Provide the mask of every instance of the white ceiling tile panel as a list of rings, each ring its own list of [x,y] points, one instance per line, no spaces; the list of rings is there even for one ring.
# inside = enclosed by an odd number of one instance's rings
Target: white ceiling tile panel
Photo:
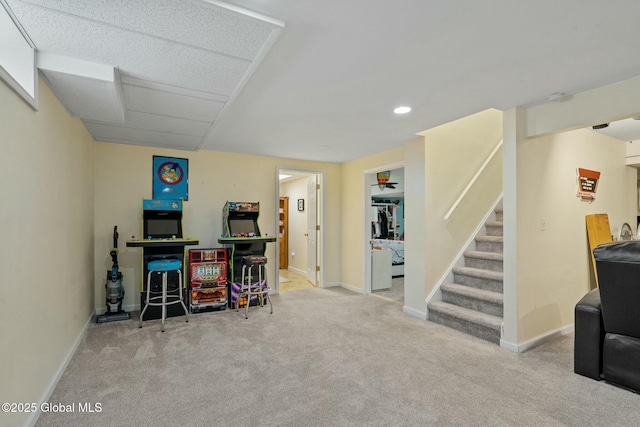
[[[122,88],[127,110],[179,118],[184,118],[199,121],[213,122],[223,108],[224,104],[216,101],[149,89],[144,87],[135,86],[123,83]]]
[[[111,141],[106,139],[101,142],[109,142],[126,144],[131,145],[143,146],[152,147],[173,149],[193,151],[197,151],[197,147],[193,145],[193,143],[189,141],[185,142],[183,141],[175,140],[170,142],[162,141],[156,141],[150,142],[142,141],[138,142],[116,141],[117,140]]]
[[[281,27],[265,21],[252,17],[203,1],[143,0],[29,0],[24,3],[41,6],[50,10],[59,11],[71,15],[163,38],[168,38],[177,42],[244,59],[253,60],[273,30]]]
[[[172,93],[215,101],[221,103],[223,103],[229,100],[228,96],[199,91],[168,85],[162,83],[145,80],[137,79],[133,77],[122,74],[120,74],[121,83],[147,88],[164,92],[168,92]]]
[[[109,125],[93,122],[84,122],[87,128],[94,138],[99,141],[118,142],[143,145],[172,147],[174,148],[195,150],[200,142],[202,138],[195,136],[181,135],[138,129],[134,129],[118,126]]]
[[[221,2],[202,0],[6,0],[41,55],[53,55],[116,68],[122,94],[97,83],[78,73],[43,70],[56,95],[71,113],[83,118],[87,128],[96,140],[142,145],[194,150],[198,148],[222,111],[237,95],[282,30],[284,23]],[[118,123],[114,123],[114,96],[120,105]]]
[[[129,145],[142,146],[158,148],[162,148],[182,150],[191,151],[197,151],[197,148],[194,148],[192,144],[190,143],[185,144],[177,143],[166,144],[161,142],[155,142],[151,143],[142,141],[143,142],[137,142],[121,141],[104,139],[99,141],[103,142],[124,144]]]
[[[123,72],[133,77],[196,90],[225,95],[231,95],[249,68],[250,61],[235,58],[129,31],[58,13],[42,13],[42,9],[28,5],[21,5],[15,12],[35,44],[37,49],[117,67]]]
[[[208,122],[191,120],[160,115],[151,114],[133,111],[126,111],[125,123],[118,125],[120,126],[135,129],[157,131],[183,135],[203,137],[209,129],[212,123]]]
[[[72,115],[82,118],[115,122],[122,122],[123,108],[116,93],[115,83],[51,70],[42,71],[45,78],[58,98]]]

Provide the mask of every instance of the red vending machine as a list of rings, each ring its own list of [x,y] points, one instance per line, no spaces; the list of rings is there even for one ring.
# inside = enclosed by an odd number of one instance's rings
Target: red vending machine
[[[215,249],[193,249],[189,250],[189,309],[191,313],[198,312],[204,309],[221,310],[226,308],[228,300],[227,275],[228,262],[227,261],[227,249],[217,248]]]

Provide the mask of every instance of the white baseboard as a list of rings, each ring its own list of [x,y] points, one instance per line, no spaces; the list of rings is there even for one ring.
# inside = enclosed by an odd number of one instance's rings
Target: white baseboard
[[[364,290],[362,288],[347,284],[343,283],[340,283],[339,286],[356,293],[364,294]]]
[[[93,320],[94,316],[92,313],[81,332],[68,352],[68,353],[45,390],[39,402],[43,403],[48,401],[62,376],[68,366],[87,331],[89,326]],[[41,413],[40,406],[37,411],[31,414],[27,421],[27,426],[32,427],[36,424]]]
[[[514,343],[501,339],[500,342],[500,347],[512,352],[517,353],[518,353],[518,345]]]
[[[500,339],[500,346],[505,349],[513,352],[522,353],[529,350],[560,337],[572,333],[574,330],[574,324],[572,324],[538,336],[532,339],[519,344],[513,343]]]
[[[325,288],[339,287],[342,285],[338,282],[328,282],[330,283],[325,283],[324,289]]]
[[[422,312],[406,306],[403,306],[403,312],[415,317],[419,318],[423,320],[427,320],[427,314],[426,312]]]

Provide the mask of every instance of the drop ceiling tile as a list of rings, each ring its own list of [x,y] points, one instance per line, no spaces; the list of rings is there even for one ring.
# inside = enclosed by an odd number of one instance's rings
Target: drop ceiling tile
[[[283,29],[282,22],[214,0],[6,0],[40,54],[64,57],[94,65],[98,69],[105,66],[117,68],[119,101],[125,105],[120,111],[120,124],[111,127],[105,88],[82,80],[84,75],[66,76],[54,74],[68,70],[48,69],[45,75],[51,85],[62,88],[54,92],[72,114],[81,115],[88,129],[97,140],[194,150],[198,148],[218,117],[235,98]]]
[[[124,124],[119,124],[119,126],[133,129],[146,130],[175,134],[202,137],[206,134],[212,124],[211,122],[199,121],[153,114],[131,111],[127,111]],[[91,120],[97,124],[109,124],[107,123],[101,123]]]
[[[254,59],[266,41],[275,29],[280,29],[282,25],[273,20],[265,21],[255,16],[250,16],[204,1],[146,0],[73,0],[69,1],[51,0],[29,0],[24,3],[43,7],[50,11],[57,11],[77,17],[114,26],[200,48],[213,52],[250,60]]]
[[[168,85],[163,83],[146,80],[143,80],[132,77],[122,73],[120,76],[122,84],[128,84],[132,85],[164,92],[174,93],[174,94],[206,99],[213,101],[224,103],[228,101],[229,97],[225,95],[213,94],[208,92],[198,91],[186,88]]]
[[[225,95],[231,95],[249,69],[251,61],[209,51],[130,31],[67,15],[55,13],[44,13],[38,8],[28,5],[24,5],[15,11],[18,18],[39,50],[77,58],[118,67],[121,71],[133,77],[196,90]]]
[[[126,143],[140,145],[159,146],[183,149],[196,150],[202,138],[195,136],[172,134],[161,132],[129,128],[92,122],[85,122],[87,129],[97,141],[114,142]]]
[[[142,87],[125,84],[123,84],[123,93],[127,110],[179,118],[184,118],[199,121],[213,122],[225,104],[219,102],[206,99],[160,91]]]
[[[105,81],[67,73],[43,69],[42,73],[54,93],[72,115],[85,119],[119,122],[123,121],[124,112],[113,81]]]

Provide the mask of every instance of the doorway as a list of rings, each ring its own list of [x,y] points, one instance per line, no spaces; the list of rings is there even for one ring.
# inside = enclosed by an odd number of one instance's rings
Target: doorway
[[[315,287],[323,287],[322,261],[323,245],[322,223],[323,219],[323,190],[322,185],[323,173],[319,171],[291,168],[277,167],[277,217],[278,240],[277,261],[278,269],[276,289],[276,293]]]
[[[402,164],[394,164],[372,170],[365,171],[365,210],[367,214],[365,237],[365,292],[383,298],[399,304],[404,304],[404,237],[405,233],[404,220],[404,168]]]

